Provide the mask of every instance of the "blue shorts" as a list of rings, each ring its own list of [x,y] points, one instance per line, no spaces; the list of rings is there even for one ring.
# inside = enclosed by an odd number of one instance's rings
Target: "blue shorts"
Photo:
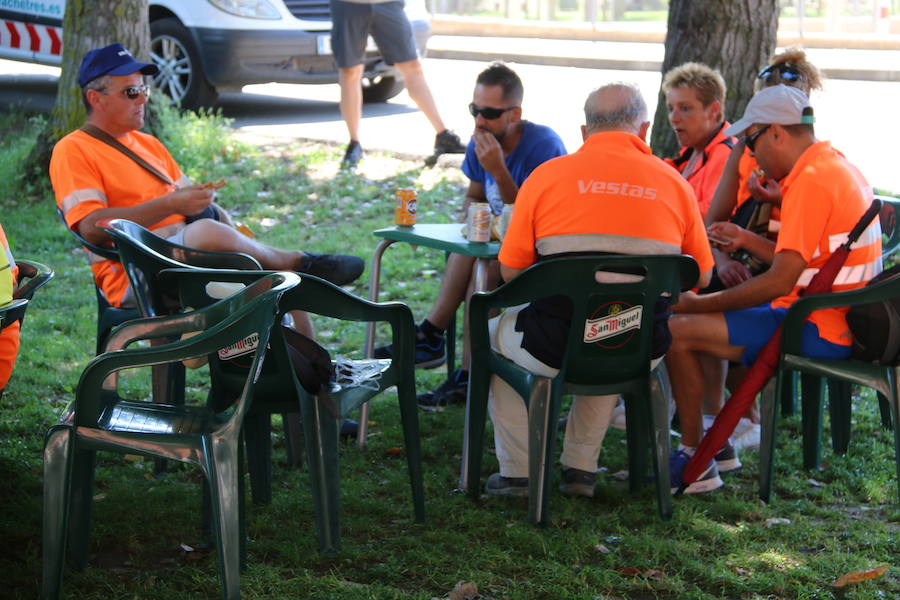
[[[745,347],[740,361],[747,366],[753,365],[758,354],[784,320],[787,312],[787,308],[773,308],[768,304],[751,308],[724,312],[728,332],[730,345]],[[832,343],[820,337],[817,326],[808,320],[804,326],[802,334],[802,355],[815,358],[842,360],[850,357],[853,347]]]
[[[418,56],[412,27],[404,11],[404,1],[381,2],[372,4],[348,2],[341,0],[331,0],[330,4],[332,23],[331,44],[338,68],[350,68],[362,63],[369,34],[374,40],[384,61],[389,65],[416,60]]]

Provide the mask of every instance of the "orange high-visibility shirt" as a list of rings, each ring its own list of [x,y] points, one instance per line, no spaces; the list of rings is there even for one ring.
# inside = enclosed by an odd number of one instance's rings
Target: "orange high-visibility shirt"
[[[845,242],[849,233],[872,202],[873,191],[859,170],[831,146],[829,142],[819,142],[806,149],[782,183],[782,224],[775,251],[793,250],[801,254],[807,265],[790,294],[774,299],[772,307],[787,307],[797,300],[800,292],[839,246]],[[881,271],[881,230],[879,221],[876,217],[852,247],[847,260],[837,276],[832,287],[833,291],[844,291],[861,287]],[[836,344],[850,345],[852,340],[845,318],[847,307],[817,310],[809,318],[818,328],[820,337]]]
[[[111,146],[77,129],[59,141],[54,148],[50,165],[50,176],[57,202],[65,217],[67,225],[75,231],[79,222],[98,209],[135,206],[170,193],[177,188],[161,181],[132,160]],[[123,144],[171,179],[179,187],[189,182],[161,142],[154,137],[134,130],[117,140]],[[127,277],[120,263],[88,253],[89,259],[96,283],[112,306],[121,306],[128,289]],[[184,226],[184,216],[174,214],[148,228],[165,238],[172,235]]]

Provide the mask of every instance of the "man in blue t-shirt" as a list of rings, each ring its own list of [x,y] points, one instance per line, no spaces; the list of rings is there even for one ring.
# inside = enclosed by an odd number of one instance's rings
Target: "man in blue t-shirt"
[[[504,205],[515,203],[519,187],[536,167],[548,160],[566,154],[565,147],[557,134],[547,127],[521,120],[523,85],[517,74],[504,64],[494,63],[479,74],[469,109],[475,120],[475,130],[467,148],[462,170],[470,180],[462,212],[463,221],[472,202],[488,202],[494,215],[501,215]],[[448,260],[437,299],[428,316],[417,328],[416,365],[422,368],[435,368],[445,361],[445,331],[459,306],[471,292],[475,258],[452,253]],[[464,352],[462,368],[451,374],[437,390],[418,395],[419,405],[436,406],[465,402],[468,382],[468,352]],[[499,263],[492,261],[488,276],[489,287],[494,287],[499,280]],[[391,355],[390,345],[375,349],[375,357],[388,359]]]

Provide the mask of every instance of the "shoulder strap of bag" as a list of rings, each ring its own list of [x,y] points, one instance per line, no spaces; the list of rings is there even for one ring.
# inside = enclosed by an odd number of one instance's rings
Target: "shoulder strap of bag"
[[[109,134],[92,124],[87,123],[79,129],[94,138],[112,147],[131,159],[150,173],[168,185],[176,185],[166,174],[161,172]]]

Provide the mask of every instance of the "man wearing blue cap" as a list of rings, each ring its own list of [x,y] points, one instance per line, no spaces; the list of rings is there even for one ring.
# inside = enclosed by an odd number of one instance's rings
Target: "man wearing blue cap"
[[[364,262],[359,257],[346,255],[319,255],[307,252],[272,248],[246,236],[235,229],[227,213],[214,203],[217,184],[191,184],[161,142],[153,136],[137,131],[144,125],[145,109],[150,90],[143,77],[159,73],[155,64],[137,61],[119,42],[87,52],[81,64],[78,81],[88,114],[86,125],[62,138],[54,147],[50,167],[50,175],[57,201],[68,226],[92,243],[104,244],[109,238],[96,224],[103,219],[121,218],[131,220],[178,244],[205,250],[243,252],[256,258],[264,268],[288,270],[309,273],[341,285],[354,281],[364,270]],[[121,264],[90,255],[96,283],[112,306],[123,306],[133,302]]]

